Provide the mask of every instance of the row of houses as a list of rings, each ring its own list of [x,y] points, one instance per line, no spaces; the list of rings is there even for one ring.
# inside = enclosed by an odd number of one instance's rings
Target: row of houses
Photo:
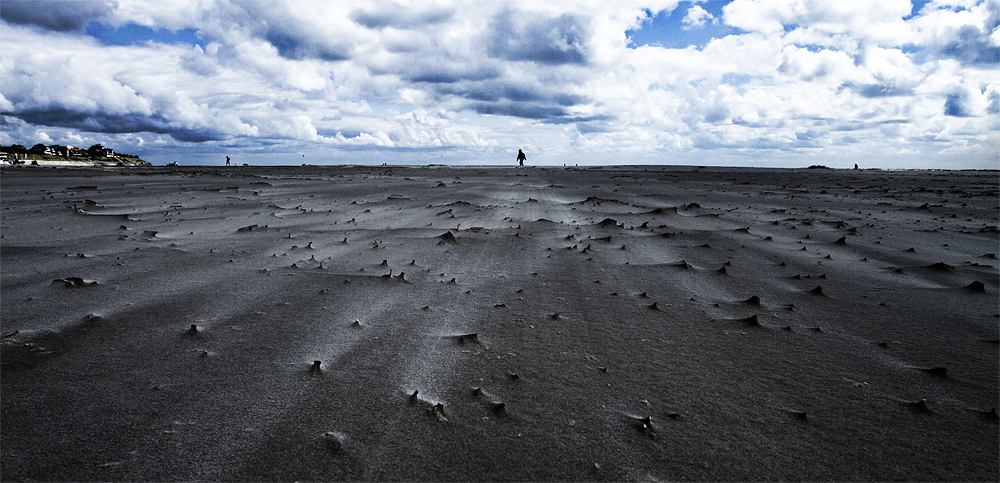
[[[113,149],[104,147],[100,144],[96,144],[86,149],[65,145],[45,145],[40,143],[28,148],[19,144],[14,144],[10,146],[0,146],[0,151],[8,155],[25,155],[29,154],[58,156],[66,158],[82,157],[91,158],[110,158],[116,156]]]

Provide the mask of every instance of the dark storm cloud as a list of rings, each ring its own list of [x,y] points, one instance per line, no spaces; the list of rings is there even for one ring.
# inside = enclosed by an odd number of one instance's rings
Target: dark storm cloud
[[[847,82],[840,87],[845,88],[851,88],[857,94],[870,99],[887,97],[904,96],[913,95],[912,89],[893,85],[879,84],[858,84],[851,82]]]
[[[802,141],[811,141],[821,139],[825,137],[826,133],[811,129],[804,132],[799,132],[795,133],[797,140]]]
[[[315,28],[314,24],[302,22],[283,7],[269,2],[247,1],[233,2],[238,8],[226,12],[229,19],[235,25],[244,25],[256,37],[262,38],[276,48],[280,56],[289,60],[315,59],[333,62],[347,60],[351,57],[351,43],[344,39],[338,39],[335,32]]]
[[[979,66],[987,66],[1000,64],[1000,48],[991,44],[989,36],[974,26],[966,25],[959,30],[958,39],[943,46],[940,50],[941,55],[957,59],[964,65]]]
[[[970,117],[970,111],[967,105],[967,99],[965,94],[961,92],[947,95],[944,106],[944,114],[948,116],[959,117]]]
[[[338,134],[346,138],[354,138],[360,136],[362,133],[362,131],[358,130],[336,129],[330,128],[317,128],[317,133],[319,136],[330,137],[336,137]]]
[[[725,121],[730,116],[730,112],[727,106],[721,104],[717,104],[707,108],[704,112],[704,121],[710,123],[716,123]]]
[[[1000,92],[994,91],[988,97],[989,101],[990,101],[987,107],[987,114],[1000,114]]]
[[[470,108],[479,114],[498,115],[503,115],[535,120],[547,124],[570,124],[577,123],[579,128],[580,123],[603,122],[613,120],[612,116],[603,115],[585,116],[571,116],[565,108],[537,103],[515,102],[499,102],[495,103],[483,103],[473,104]],[[589,127],[594,128],[589,132],[597,132],[599,124],[594,124],[582,127],[585,132]]]
[[[394,66],[402,79],[411,82],[438,84],[452,84],[462,81],[480,81],[496,79],[502,76],[502,71],[498,66],[488,65],[479,66],[467,64],[448,62],[426,64],[414,63],[398,66]],[[389,73],[388,71],[377,73]]]
[[[606,126],[605,122],[615,119],[611,116],[605,115],[595,115],[591,116],[566,116],[543,119],[542,122],[548,124],[570,124],[577,123],[579,128],[580,123],[595,123],[590,126],[594,127],[601,123]],[[593,132],[597,132],[596,128]]]
[[[877,128],[882,125],[903,124],[909,124],[911,121],[903,119],[889,119],[887,120],[867,122],[855,121],[850,121],[838,124],[833,127],[831,131],[838,132],[843,132],[858,131]]]
[[[10,23],[26,25],[31,24],[55,31],[82,31],[90,21],[98,19],[110,13],[110,9],[104,1],[86,1],[82,0],[64,1],[50,1],[40,2],[36,0],[4,0],[0,6],[0,18]]]
[[[613,130],[606,122],[595,121],[591,122],[578,122],[576,125],[578,132],[582,134],[599,133],[603,133],[612,132]]]
[[[425,83],[432,83],[436,84],[443,83],[453,83],[468,79],[470,78],[461,73],[434,71],[428,71],[413,74],[405,77],[403,79],[410,82]],[[478,77],[481,79],[486,77]]]
[[[301,60],[312,58],[332,62],[350,59],[350,46],[345,44],[330,44],[306,35],[300,30],[284,25],[270,25],[262,37],[273,45],[278,51],[280,56],[290,60]]]
[[[349,14],[349,18],[356,23],[370,29],[381,29],[389,27],[400,29],[417,29],[427,25],[432,25],[446,22],[454,16],[454,9],[435,8],[424,12],[412,12],[399,5],[393,4],[387,4],[373,11],[369,11],[361,9],[356,9]]]
[[[1000,1],[991,0],[986,3],[986,7],[989,14],[981,29],[971,25],[965,25],[958,32],[958,38],[942,46],[939,50],[941,55],[957,59],[964,65],[976,66],[988,66],[1000,64],[1000,47],[993,45],[989,38],[1000,25]]]
[[[945,144],[949,142],[949,140],[941,137],[937,134],[930,133],[922,135],[910,137],[909,140],[912,142],[919,142],[941,144]]]
[[[578,118],[570,117],[566,108],[591,102],[588,97],[554,90],[550,88],[499,79],[482,82],[462,82],[444,85],[437,85],[435,90],[437,95],[445,97],[453,96],[465,100],[468,108],[481,114],[504,115],[541,121],[549,124],[583,122],[599,118]],[[600,116],[600,121],[611,117]]]
[[[701,134],[694,137],[693,142],[694,146],[703,149],[753,149],[787,151],[792,151],[796,148],[801,147],[811,147],[811,143],[799,141],[793,142],[783,139],[774,139],[758,137],[751,139],[737,141],[731,141],[715,136]]]
[[[578,95],[560,92],[551,92],[543,88],[517,83],[487,82],[480,82],[476,83],[465,83],[452,87],[442,87],[438,91],[443,94],[449,94],[476,101],[493,102],[503,102],[507,101],[522,102],[536,102],[566,107],[591,102],[587,97]]]
[[[500,115],[505,115],[529,119],[541,120],[566,116],[567,112],[564,108],[533,103],[523,103],[502,102],[498,103],[481,103],[475,104],[471,107],[479,114]]]
[[[169,135],[175,139],[187,142],[201,142],[225,139],[224,135],[204,129],[194,130],[172,126],[170,121],[157,116],[121,115],[82,112],[61,108],[54,107],[5,114],[18,118],[30,124],[78,129],[82,131],[104,133],[123,133],[146,132]]]
[[[515,61],[529,61],[549,65],[576,64],[586,64],[588,55],[586,46],[587,36],[586,28],[579,17],[567,14],[554,18],[541,16],[533,13],[504,9],[493,16],[490,22],[487,40],[487,51],[492,57]]]

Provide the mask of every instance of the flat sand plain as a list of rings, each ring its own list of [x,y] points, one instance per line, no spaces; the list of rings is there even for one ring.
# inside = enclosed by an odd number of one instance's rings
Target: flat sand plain
[[[998,210],[998,172],[866,171],[639,167],[575,168],[426,167],[10,168],[2,169],[2,385],[0,467],[3,481],[32,480],[883,480],[996,481],[1000,475],[998,419]]]

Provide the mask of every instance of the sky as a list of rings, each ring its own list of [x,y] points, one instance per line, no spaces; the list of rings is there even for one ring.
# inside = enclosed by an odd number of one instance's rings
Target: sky
[[[517,149],[525,150],[528,165],[677,165],[787,167],[999,169],[1000,161],[1000,0],[759,0],[481,1],[175,0],[114,0],[40,1],[0,0],[0,144],[62,144],[87,148],[96,142],[159,164],[224,164],[227,154],[238,164],[515,164]]]

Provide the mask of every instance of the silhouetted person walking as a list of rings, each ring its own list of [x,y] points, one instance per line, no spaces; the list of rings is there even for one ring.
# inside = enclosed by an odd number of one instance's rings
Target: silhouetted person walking
[[[227,167],[230,166],[230,157],[228,156],[226,156],[226,165]]]
[[[519,149],[517,160],[518,161],[520,166],[524,166],[524,161],[526,160],[526,156],[525,155],[521,149]]]

